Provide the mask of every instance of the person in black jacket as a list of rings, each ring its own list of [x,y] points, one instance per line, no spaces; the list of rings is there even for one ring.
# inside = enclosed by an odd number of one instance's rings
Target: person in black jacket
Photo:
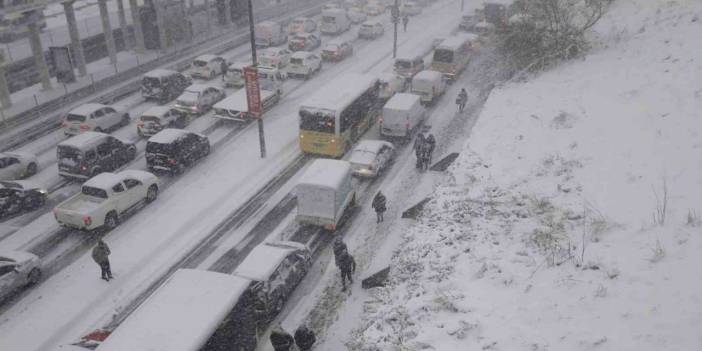
[[[278,324],[272,329],[270,336],[270,341],[275,351],[289,351],[295,343],[293,336],[288,333],[284,330],[280,324]]]
[[[334,241],[333,246],[333,251],[337,267],[339,267],[339,260],[342,255],[349,252],[346,244],[342,241],[341,237],[337,237]]]
[[[312,347],[316,341],[315,333],[307,327],[307,326],[303,324],[295,331],[294,338],[295,342],[298,347],[300,351],[308,351],[312,349]]]
[[[383,221],[384,220],[383,215],[387,208],[386,207],[386,199],[384,195],[379,191],[378,192],[374,198],[372,203],[372,207],[375,211],[377,215],[377,223],[379,223]]]
[[[103,280],[108,281],[113,278],[111,271],[109,259],[108,256],[112,253],[107,245],[102,239],[98,239],[97,245],[93,248],[92,253],[92,257],[95,262],[100,266],[101,272],[101,277]]]
[[[347,252],[342,254],[339,260],[338,266],[340,270],[341,274],[342,282],[342,290],[346,292],[346,278],[348,278],[350,284],[353,284],[352,274],[355,273],[356,265],[354,258]]]

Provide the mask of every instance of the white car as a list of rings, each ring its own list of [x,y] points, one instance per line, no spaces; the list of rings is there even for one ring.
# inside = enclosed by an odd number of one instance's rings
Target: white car
[[[259,64],[262,66],[272,67],[280,69],[288,65],[292,52],[285,48],[272,47],[266,49],[261,52],[259,59]]]
[[[187,114],[200,115],[209,110],[214,104],[223,99],[226,95],[225,91],[219,87],[211,86],[200,84],[194,84],[185,89],[185,91],[175,100],[174,108]]]
[[[190,73],[193,78],[213,79],[216,75],[221,75],[224,67],[226,67],[226,60],[222,57],[215,55],[208,54],[197,57],[193,62],[192,67],[193,67]]]
[[[401,14],[404,15],[413,16],[418,15],[422,12],[422,8],[418,3],[411,1],[405,1],[401,7]]]
[[[153,202],[157,198],[159,189],[158,178],[151,173],[137,170],[126,170],[119,173],[102,173],[86,181],[81,188],[81,192],[72,196],[54,208],[53,213],[59,225],[82,230],[91,230],[105,226],[106,230],[112,229],[118,225],[121,216],[140,204]]]
[[[165,128],[183,128],[187,122],[186,114],[181,111],[172,108],[168,106],[155,106],[150,108],[141,115],[137,124],[137,132],[139,136],[146,137],[151,136],[159,132]]]
[[[370,20],[363,23],[359,28],[358,34],[359,38],[366,39],[373,39],[382,36],[384,33],[384,28],[382,24],[378,21]]]
[[[64,134],[70,136],[79,134],[88,131],[107,132],[129,124],[130,120],[129,114],[121,108],[115,106],[105,105],[97,103],[89,103],[80,106],[70,111],[66,116],[62,124],[64,130]]]
[[[30,177],[38,172],[38,166],[37,157],[34,155],[22,153],[0,153],[0,180],[12,180]]]
[[[386,141],[376,140],[362,140],[353,150],[349,159],[352,169],[354,175],[361,177],[375,177],[388,167],[393,158],[395,149],[392,143]]]
[[[307,17],[297,17],[290,22],[288,26],[288,35],[293,35],[297,33],[301,33],[308,32],[308,33],[313,32],[317,29],[317,23],[313,20]]]
[[[347,15],[350,20],[353,24],[356,24],[361,23],[367,19],[367,16],[365,12],[360,8],[356,7],[352,7],[347,11]]]
[[[297,51],[291,57],[288,69],[288,77],[300,77],[305,79],[309,79],[313,73],[320,71],[322,67],[322,60],[320,56],[310,52],[304,51]]]
[[[4,251],[0,253],[0,299],[4,298],[17,289],[29,285],[33,285],[39,282],[42,273],[40,260],[37,256],[31,253],[22,251]]]
[[[295,51],[310,51],[320,46],[321,44],[321,38],[317,34],[309,33],[297,33],[293,38],[289,40],[288,46],[290,50]]]

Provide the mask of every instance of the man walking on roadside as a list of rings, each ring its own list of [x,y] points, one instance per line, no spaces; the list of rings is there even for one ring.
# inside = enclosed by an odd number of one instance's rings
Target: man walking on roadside
[[[96,263],[100,266],[101,272],[101,278],[106,281],[108,281],[113,278],[111,271],[109,259],[108,256],[112,253],[107,245],[102,239],[98,239],[97,245],[93,248],[92,253],[92,257]]]
[[[339,259],[338,266],[341,272],[342,284],[342,291],[346,291],[346,278],[348,278],[350,284],[353,284],[352,274],[354,273],[356,268],[356,264],[354,259],[348,252],[344,252]]]
[[[372,203],[372,207],[375,211],[377,216],[377,223],[383,222],[384,218],[383,219],[383,215],[386,210],[386,199],[384,195],[379,191],[378,192],[374,198]]]

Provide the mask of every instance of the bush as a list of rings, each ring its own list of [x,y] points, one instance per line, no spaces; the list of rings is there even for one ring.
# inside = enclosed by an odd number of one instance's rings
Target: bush
[[[585,37],[586,32],[602,17],[606,5],[611,0],[531,0],[513,8],[519,8],[519,13],[511,17],[510,22],[506,28],[498,34],[498,48],[506,60],[512,71],[535,71],[542,70],[560,61],[572,59],[580,55],[588,49],[588,43]]]

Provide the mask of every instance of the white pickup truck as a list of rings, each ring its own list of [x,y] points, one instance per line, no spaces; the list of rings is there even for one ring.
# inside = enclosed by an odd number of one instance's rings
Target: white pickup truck
[[[120,216],[134,208],[142,202],[149,203],[157,198],[159,189],[158,178],[149,172],[134,170],[126,170],[118,173],[102,173],[90,179],[82,185],[81,192],[74,195],[55,207],[53,213],[59,225],[84,230],[93,230],[97,228],[104,227],[109,230],[117,226],[120,220]]]

